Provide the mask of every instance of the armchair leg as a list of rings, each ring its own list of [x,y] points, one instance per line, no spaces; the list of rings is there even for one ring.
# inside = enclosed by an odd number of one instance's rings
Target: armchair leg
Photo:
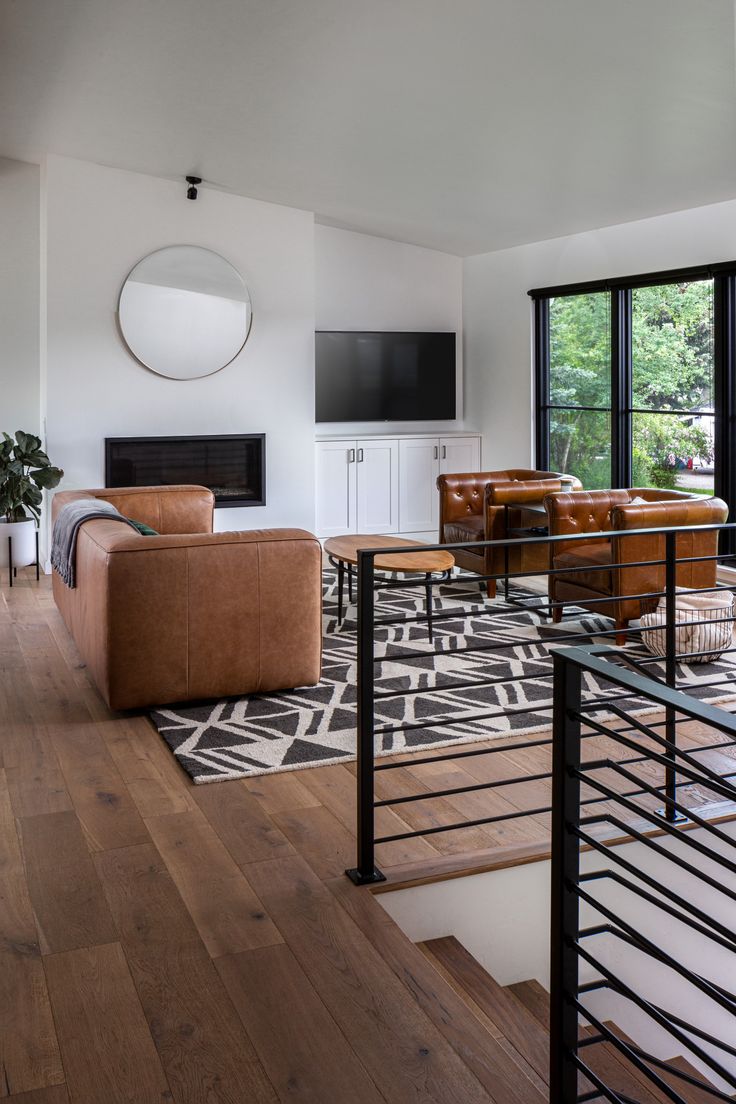
[[[552,622],[555,624],[559,624],[562,620],[563,610],[563,606],[555,606],[552,610]]]
[[[495,580],[488,580],[486,586],[486,593],[488,598],[495,598],[497,593]]]
[[[614,625],[616,632],[616,636],[615,640],[616,646],[620,647],[625,646],[627,639],[627,634],[625,630],[628,628],[629,620],[625,619],[623,620],[615,620]]]

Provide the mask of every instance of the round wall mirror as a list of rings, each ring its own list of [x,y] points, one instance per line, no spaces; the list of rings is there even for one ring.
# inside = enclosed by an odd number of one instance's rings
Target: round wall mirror
[[[252,313],[248,291],[238,271],[221,256],[205,248],[187,245],[179,245],[160,249],[141,260],[128,275],[119,298],[119,324],[124,339],[132,354],[145,366],[160,375],[181,380],[199,378],[215,373],[232,361],[244,346],[250,330]]]

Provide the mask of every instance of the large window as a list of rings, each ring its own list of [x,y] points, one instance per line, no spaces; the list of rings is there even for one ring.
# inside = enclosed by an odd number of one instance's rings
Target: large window
[[[539,289],[530,293],[535,299],[537,415],[537,466],[576,475],[587,489],[615,486],[678,488],[724,497],[736,516],[736,454],[730,434],[736,426],[736,262],[700,269],[613,280],[602,284]]]
[[[604,292],[553,298],[549,302],[549,469],[575,475],[590,489],[611,486],[611,442],[610,297]]]

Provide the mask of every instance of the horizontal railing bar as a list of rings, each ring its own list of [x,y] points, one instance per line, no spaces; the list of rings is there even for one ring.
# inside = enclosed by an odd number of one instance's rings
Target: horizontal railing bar
[[[500,753],[507,751],[518,750],[548,745],[552,745],[552,739],[548,737],[537,740],[530,740],[500,747],[492,747],[480,748],[467,751],[449,751],[445,753],[424,758],[412,758],[410,765],[413,767],[461,758]],[[393,761],[389,762],[379,762],[375,764],[375,771],[383,771],[404,768],[408,765],[405,761]]]
[[[599,973],[608,980],[610,985],[626,998],[636,1005],[665,1030],[680,1042],[686,1050],[694,1054],[727,1083],[736,1087],[736,1082],[730,1072],[696,1043],[687,1037],[674,1025],[668,1023],[652,1004],[637,994],[608,968],[601,963],[582,946],[574,944],[577,954],[581,957]]]
[[[710,926],[712,934],[707,937],[719,939],[736,951],[736,934],[709,914],[700,909],[694,904],[631,863],[617,853],[619,849],[608,847],[575,829],[574,834],[580,839],[617,864],[638,880],[643,882],[669,901],[688,912],[706,927]],[[676,910],[660,898],[648,893],[644,888],[633,883],[614,870],[605,869],[581,874],[580,881],[585,882],[610,879],[656,906],[670,912],[672,916],[681,919]]]
[[[460,690],[496,685],[510,685],[525,682],[552,678],[552,669],[538,674],[526,676],[522,675],[509,677],[500,676],[487,679],[471,680],[455,683],[444,686],[423,686],[385,692],[376,692],[374,701],[389,700],[398,696],[407,697],[419,694],[428,694],[433,695]],[[546,663],[551,661],[551,656],[545,656],[533,662]]]
[[[578,1000],[573,999],[573,1004],[577,1009],[599,1034],[604,1039],[624,1056],[634,1067],[639,1069],[653,1084],[677,1103],[683,1099],[672,1087],[667,1085],[657,1073],[646,1066],[643,1056],[637,1052],[639,1048],[635,1048],[616,1035]]]
[[[476,551],[487,548],[520,547],[543,543],[582,542],[595,540],[597,536],[609,540],[613,532],[615,536],[624,539],[629,537],[674,534],[710,532],[719,532],[736,528],[736,522],[695,525],[677,525],[613,531],[605,530],[573,534],[563,534],[558,536],[542,535],[526,538],[503,538],[490,540],[409,545],[393,547],[358,549],[358,556],[375,561],[376,557],[415,554],[419,549],[423,552],[448,551]],[[730,558],[727,554],[721,558]]]
[[[389,836],[376,837],[375,844],[385,843],[448,831],[458,830],[462,828],[473,827],[526,817],[547,814],[551,813],[551,806],[538,808],[497,815],[484,818],[480,818],[453,823],[449,825],[435,826]]]
[[[649,794],[662,799],[677,809],[677,804],[659,789],[650,786],[642,779],[633,774],[612,760],[608,763],[607,768],[639,785]],[[727,845],[736,848],[736,841],[724,833],[711,822],[701,817],[692,809],[688,809],[688,816],[691,821],[711,834]],[[719,787],[712,782],[708,782],[706,788],[722,796],[725,794],[726,800],[734,800],[733,788]],[[705,782],[678,762],[677,767],[678,774],[683,775],[692,782]],[[596,788],[599,781],[581,772],[581,775],[588,785]]]
[[[699,771],[701,775],[718,783],[729,776],[714,771],[707,765],[693,758],[697,751],[692,752],[685,748],[681,747],[657,733],[641,719],[625,714],[619,707],[612,705],[609,711],[624,720],[629,720],[631,724],[640,734],[666,750],[666,758],[660,753],[659,755],[651,749],[647,749],[647,758],[656,760],[666,767],[672,762],[673,757],[685,762],[693,769]],[[636,741],[630,739],[621,731],[617,741],[632,750],[638,750],[641,745]],[[599,722],[593,722],[588,719],[585,723],[589,727],[597,727]],[[733,792],[733,799],[736,800],[736,789],[729,787]],[[627,760],[616,760],[625,764]],[[607,735],[611,731],[606,729]],[[731,800],[730,796],[726,799]]]
[[[586,818],[585,822],[591,824],[610,824],[644,845],[661,857],[684,870],[697,880],[701,880],[730,899],[736,901],[736,893],[704,871],[661,847],[650,837],[615,817],[606,815],[602,815],[590,818]],[[720,862],[718,853],[710,851],[691,839],[691,833],[681,831],[681,829],[657,817],[657,826],[670,835],[690,844],[707,858],[711,858],[719,865],[723,865],[733,873],[736,873],[736,867],[728,861]],[[595,847],[594,837],[577,829],[575,832],[582,841]],[[608,850],[608,855],[614,858],[614,850]]]
[[[591,935],[596,936],[605,932],[615,938],[632,945],[638,950],[666,966],[711,1000],[733,1015],[736,1011],[736,997],[727,990],[690,969],[656,945],[639,931],[626,922],[623,917],[617,915],[607,906],[580,887],[568,884],[567,888],[575,891],[580,898],[611,921],[606,925],[601,925],[579,931],[578,938],[586,938]]]
[[[711,1095],[718,1100],[724,1101],[728,1104],[733,1104],[733,1097],[725,1094],[712,1085],[693,1076],[684,1070],[652,1055],[644,1050],[636,1044],[632,1042],[629,1047],[648,1062],[667,1072],[671,1075],[678,1077],[689,1085]]]
[[[646,758],[653,761],[666,768],[673,765],[673,759],[677,760],[678,773],[682,774],[692,782],[709,782],[708,788],[736,804],[736,788],[723,784],[722,776],[711,770],[707,765],[691,761],[687,751],[672,744],[653,733],[645,733],[649,739],[665,745],[670,752],[669,757],[650,748]],[[607,762],[597,761],[581,764],[581,771],[586,772],[590,770],[605,769],[611,765]],[[617,742],[633,750],[637,750],[637,742],[619,734]],[[589,718],[583,723],[605,735],[611,731]],[[620,760],[611,760],[618,769],[625,761]],[[629,772],[622,770],[623,775],[628,776]],[[700,773],[694,773],[695,766]],[[619,715],[621,710],[615,710]]]
[[[551,779],[551,773],[547,772],[512,778],[483,782],[457,788],[451,788],[424,793],[407,795],[388,799],[379,800],[374,803],[374,808],[410,803],[431,798],[441,798],[483,790],[499,788],[506,786]]]

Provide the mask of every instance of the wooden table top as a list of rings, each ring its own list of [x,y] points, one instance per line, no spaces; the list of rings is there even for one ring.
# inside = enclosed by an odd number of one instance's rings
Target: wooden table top
[[[334,558],[350,564],[357,564],[357,553],[359,549],[378,548],[395,548],[416,547],[416,552],[397,555],[383,555],[375,558],[375,569],[389,571],[429,573],[446,571],[454,566],[455,560],[451,553],[434,551],[423,552],[417,542],[388,535],[373,535],[347,534],[327,539],[324,544],[324,550]]]

